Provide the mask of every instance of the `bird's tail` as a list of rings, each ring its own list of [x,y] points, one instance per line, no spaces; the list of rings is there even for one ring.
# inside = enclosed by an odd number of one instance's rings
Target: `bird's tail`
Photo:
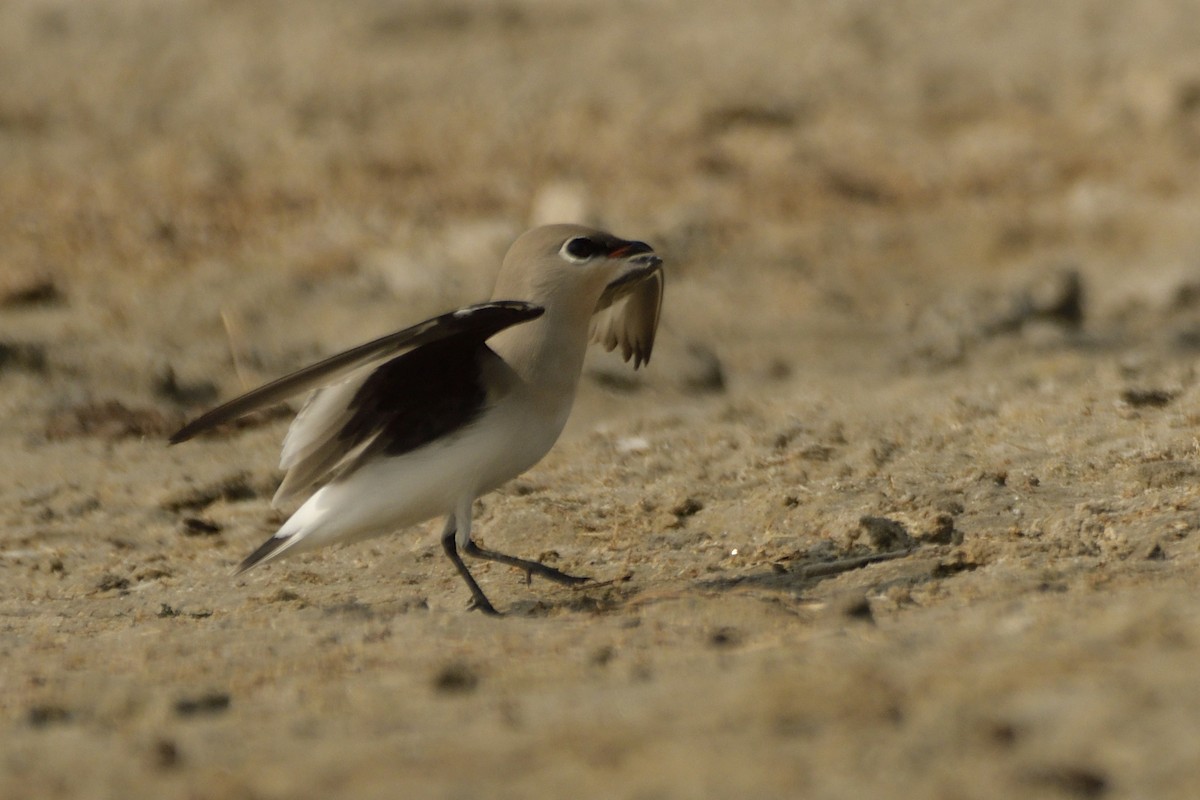
[[[274,535],[265,541],[239,564],[234,572],[236,576],[258,565],[281,557],[290,552],[299,552],[311,547],[297,547],[317,528],[324,511],[319,504],[313,502],[315,495],[292,515]]]

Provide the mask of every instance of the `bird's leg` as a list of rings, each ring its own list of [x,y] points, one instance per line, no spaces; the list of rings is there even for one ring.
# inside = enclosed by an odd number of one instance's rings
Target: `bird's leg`
[[[441,539],[444,550],[461,576],[467,584],[472,595],[471,609],[476,609],[487,615],[500,616],[487,598],[467,568],[458,552],[456,542],[457,525],[455,515],[449,515]]]
[[[573,576],[536,561],[522,559],[479,547],[472,539],[468,538],[462,547],[462,551],[469,556],[499,562],[525,571],[528,580],[530,575],[535,574],[564,585],[576,585],[592,580],[588,577]]]

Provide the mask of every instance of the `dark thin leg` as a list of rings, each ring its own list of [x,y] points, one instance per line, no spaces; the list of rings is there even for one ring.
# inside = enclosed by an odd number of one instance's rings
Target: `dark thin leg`
[[[467,568],[457,550],[455,539],[457,528],[454,516],[449,516],[441,538],[444,551],[468,586],[472,595],[471,609],[476,609],[487,615],[500,616],[487,598]]]
[[[592,580],[588,577],[580,577],[570,575],[536,561],[522,559],[479,547],[473,540],[468,539],[462,549],[465,554],[474,557],[498,562],[524,570],[528,581],[534,573],[548,579],[564,585],[576,585]]]

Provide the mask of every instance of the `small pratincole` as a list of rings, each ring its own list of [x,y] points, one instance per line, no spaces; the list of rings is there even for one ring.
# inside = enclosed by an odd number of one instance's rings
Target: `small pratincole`
[[[571,409],[589,340],[620,351],[636,368],[649,360],[660,315],[664,283],[662,262],[649,245],[582,226],[560,224],[535,228],[518,237],[504,258],[491,301],[450,312],[335,355],[231,400],[190,422],[169,439],[173,444],[304,391],[313,390],[286,434],[279,464],[286,474],[271,504],[276,505],[321,483],[279,530],[241,563],[239,572],[269,560],[339,542],[352,542],[394,531],[443,514],[447,517],[441,539],[445,552],[470,589],[473,607],[491,615],[497,613],[464,563],[461,554],[497,561],[569,586],[586,581],[546,565],[478,547],[471,537],[473,500],[529,469],[549,451],[564,427]]]

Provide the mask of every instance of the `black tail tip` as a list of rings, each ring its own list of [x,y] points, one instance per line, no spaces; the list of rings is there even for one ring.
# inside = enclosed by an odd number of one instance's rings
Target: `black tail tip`
[[[247,571],[273,555],[281,549],[290,541],[291,537],[279,537],[273,536],[264,542],[241,562],[233,573],[235,577]]]

